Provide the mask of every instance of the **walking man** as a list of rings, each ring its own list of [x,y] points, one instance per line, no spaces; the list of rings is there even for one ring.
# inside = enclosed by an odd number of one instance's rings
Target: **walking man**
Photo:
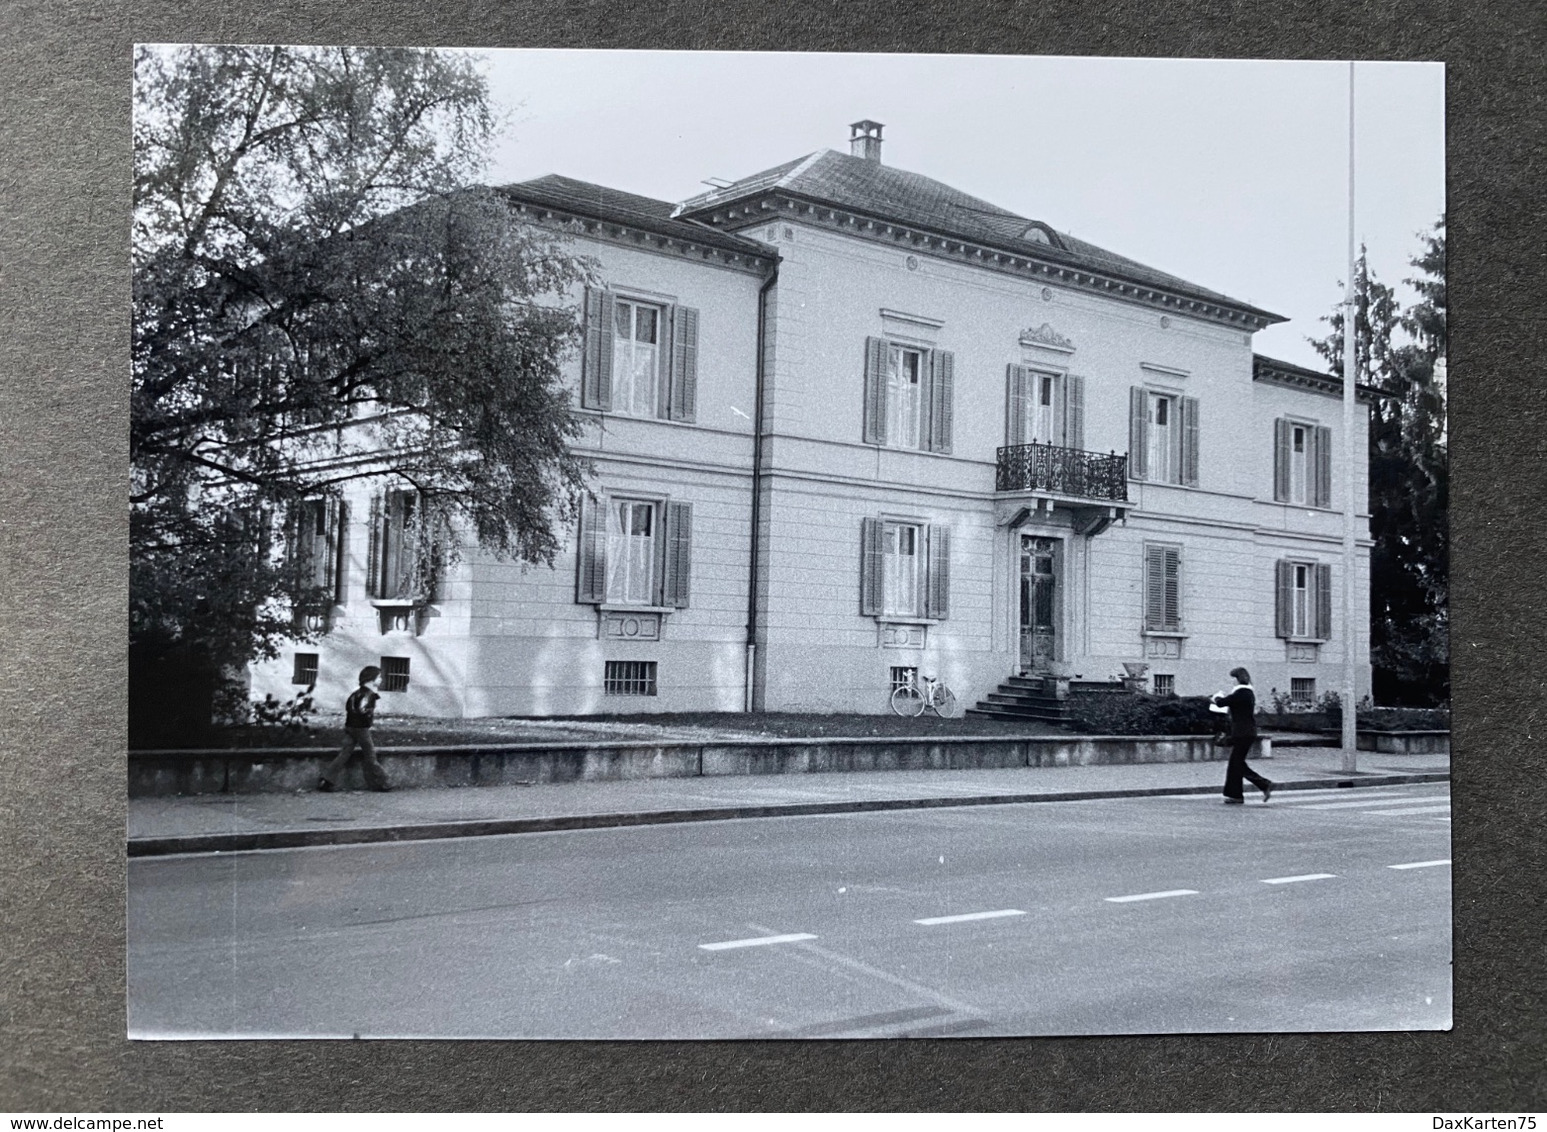
[[[345,738],[340,752],[323,771],[318,783],[319,792],[332,792],[358,744],[367,780],[376,791],[386,791],[391,789],[386,773],[377,758],[370,731],[379,697],[374,685],[380,676],[380,669],[373,665],[362,669],[359,675],[359,686],[346,700]]]
[[[1246,762],[1247,753],[1257,737],[1255,721],[1255,696],[1248,671],[1242,666],[1231,670],[1230,675],[1237,682],[1230,694],[1219,693],[1210,698],[1213,704],[1226,708],[1229,712],[1232,746],[1223,791],[1225,804],[1243,804],[1243,776],[1262,791],[1264,803],[1268,802],[1274,783],[1253,771]]]

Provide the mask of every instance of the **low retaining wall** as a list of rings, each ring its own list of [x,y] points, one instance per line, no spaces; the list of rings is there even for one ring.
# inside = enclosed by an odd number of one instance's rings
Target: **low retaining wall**
[[[1450,754],[1450,732],[1446,730],[1416,730],[1412,731],[1360,731],[1357,735],[1357,749],[1382,753],[1407,754]]]
[[[670,777],[902,770],[1002,768],[1212,761],[1226,758],[1229,751],[1214,746],[1208,737],[1055,736],[1008,739],[1002,737],[782,739],[646,744],[621,742],[461,747],[378,748],[378,757],[395,785],[409,788],[552,783]],[[332,748],[130,751],[127,784],[130,797],[291,792],[315,789],[320,771],[337,752]],[[363,771],[356,759],[347,767],[341,789],[365,789]],[[1271,740],[1265,740],[1257,757],[1271,757]]]

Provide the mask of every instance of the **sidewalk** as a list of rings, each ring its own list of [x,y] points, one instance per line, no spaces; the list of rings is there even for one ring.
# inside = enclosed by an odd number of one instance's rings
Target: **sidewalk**
[[[130,857],[537,832],[679,822],[951,806],[1067,801],[1080,799],[1219,792],[1225,768],[1223,761],[1206,762],[968,770],[898,771],[641,779],[530,786],[498,786],[370,792],[218,795],[130,798],[128,808],[128,852]],[[1356,775],[1341,774],[1341,751],[1326,747],[1279,748],[1259,769],[1284,790],[1448,781],[1449,756],[1360,753]]]

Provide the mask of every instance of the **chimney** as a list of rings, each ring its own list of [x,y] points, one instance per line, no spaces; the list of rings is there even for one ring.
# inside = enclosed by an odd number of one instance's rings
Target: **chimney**
[[[880,164],[883,124],[866,119],[851,124],[851,155]]]

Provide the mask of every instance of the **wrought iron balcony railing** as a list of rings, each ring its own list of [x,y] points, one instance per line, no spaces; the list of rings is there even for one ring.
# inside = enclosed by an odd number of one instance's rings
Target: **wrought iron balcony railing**
[[[1042,491],[1061,495],[1106,501],[1127,502],[1127,456],[1123,454],[1104,454],[1050,445],[1033,443],[999,448],[997,452],[996,490],[1002,492]]]

